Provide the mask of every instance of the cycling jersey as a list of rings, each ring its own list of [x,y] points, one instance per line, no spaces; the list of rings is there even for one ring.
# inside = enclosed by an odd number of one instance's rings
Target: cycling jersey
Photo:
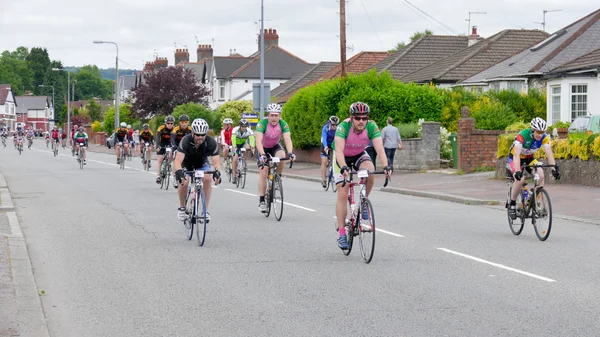
[[[255,131],[263,134],[262,144],[263,148],[272,148],[276,146],[279,142],[283,133],[289,133],[290,131],[289,125],[281,118],[277,124],[273,125],[265,118],[258,123]]]
[[[134,131],[133,129],[129,129],[128,131],[128,135],[130,140],[134,141],[134,136],[133,138]]]
[[[232,129],[230,126],[230,128],[222,130],[220,136],[221,144],[223,145],[227,145],[231,146],[232,144],[232,139],[231,141],[232,133]]]
[[[76,143],[81,144],[87,144],[88,138],[88,137],[87,133],[83,132],[78,132],[74,135],[74,139]]]
[[[52,138],[54,139],[58,139],[59,137],[59,131],[57,130],[53,130],[51,134]]]
[[[370,140],[381,137],[381,133],[378,127],[374,121],[369,120],[364,130],[358,133],[353,129],[351,121],[348,119],[338,125],[336,132],[336,137],[340,137],[346,140],[343,152],[345,157],[352,157],[361,154],[369,144]],[[332,146],[335,150],[335,141]]]
[[[239,126],[235,126],[237,127],[233,128],[231,138],[231,142],[234,147],[238,147],[243,145],[247,143],[249,141],[250,146],[253,147],[255,146],[255,139],[254,134],[248,126],[244,132],[243,133]]]
[[[521,152],[520,158],[523,159],[533,157],[534,153],[543,147],[550,146],[550,140],[547,134],[544,134],[540,140],[535,140],[532,129],[526,129],[518,133],[509,151],[509,159],[511,162],[514,154],[514,148],[517,144],[522,147]]]
[[[163,124],[157,130],[156,139],[156,143],[161,145],[163,147],[168,145],[171,144],[171,138],[173,130],[173,128],[169,130],[166,126],[167,125]]]
[[[119,142],[124,142],[127,137],[128,139],[128,135],[129,133],[127,128],[123,128],[121,127],[115,130],[115,136]]]
[[[182,139],[178,148],[177,149],[178,153],[183,153],[185,156],[181,166],[188,170],[192,170],[205,167],[208,163],[208,157],[218,156],[219,152],[217,142],[212,137],[206,136],[204,141],[197,148],[194,141],[193,135],[189,134]]]
[[[321,144],[325,147],[329,147],[330,149],[333,143],[336,132],[336,130],[331,128],[330,126],[330,122],[328,122],[323,126],[322,131]]]
[[[144,141],[145,142],[152,143],[153,141],[154,135],[152,131],[150,130],[141,130],[143,131],[139,132],[139,140],[140,142]]]
[[[190,126],[187,127],[187,129],[183,129],[180,125],[178,125],[173,129],[173,133],[176,137],[172,137],[173,145],[174,147],[179,146],[181,139],[188,134],[191,134],[192,130]]]

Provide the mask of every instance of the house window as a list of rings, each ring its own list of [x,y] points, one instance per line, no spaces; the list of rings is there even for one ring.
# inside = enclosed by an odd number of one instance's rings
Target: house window
[[[225,81],[223,80],[219,80],[219,99],[223,100],[224,98],[225,100]]]
[[[578,117],[587,115],[587,85],[583,84],[584,85],[571,85],[571,109],[572,121]]]
[[[561,87],[559,86],[552,86],[551,89],[551,102],[552,120],[552,124],[553,124],[561,120],[560,108],[561,104]]]
[[[523,83],[520,81],[509,81],[507,85],[507,89],[510,90],[512,90],[521,93],[522,91]]]

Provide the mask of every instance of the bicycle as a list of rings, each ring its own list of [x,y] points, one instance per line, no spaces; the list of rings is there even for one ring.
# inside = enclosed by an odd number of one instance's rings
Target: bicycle
[[[348,206],[347,215],[345,220],[346,234],[349,247],[348,250],[341,250],[347,256],[351,253],[354,237],[359,236],[361,255],[365,263],[370,263],[373,257],[375,246],[375,234],[376,230],[375,223],[375,218],[372,204],[366,195],[367,182],[370,175],[377,174],[385,174],[384,171],[378,171],[370,172],[366,170],[350,171],[348,177],[342,183],[342,187],[349,183]],[[354,194],[354,187],[360,184],[360,196],[359,205],[356,204]],[[363,209],[367,208],[369,224],[361,224]],[[360,182],[353,182],[353,176],[356,175],[360,178]],[[387,187],[390,178],[386,177],[383,187]],[[371,239],[367,238],[371,233]],[[337,223],[336,224],[336,230],[338,230]]]
[[[542,164],[540,165],[524,165],[520,168],[522,173],[526,168],[535,168],[533,176],[534,187],[530,189],[526,189],[527,183],[524,183],[520,192],[516,205],[516,218],[513,220],[508,212],[511,198],[512,188],[514,181],[514,176],[507,177],[508,183],[506,204],[509,226],[513,234],[517,236],[521,234],[525,223],[525,219],[531,218],[536,236],[540,241],[544,241],[549,237],[552,226],[552,210],[550,198],[548,192],[540,184],[540,178],[536,168],[555,167],[559,167],[556,165],[548,165]],[[546,227],[543,224],[544,220],[548,222]]]
[[[240,188],[244,189],[246,181],[247,165],[245,159],[245,155],[246,149],[243,147],[239,149],[238,155],[238,159],[236,179],[236,188],[237,188],[241,185],[242,187]]]
[[[31,147],[33,143],[33,139],[29,138],[27,138],[28,142],[28,149],[31,150]]]
[[[289,160],[289,157],[282,158],[270,156],[265,164],[268,168],[267,179],[267,184],[265,196],[265,201],[267,206],[267,210],[264,214],[266,218],[270,216],[272,206],[274,209],[274,214],[277,221],[281,220],[283,213],[283,209],[284,201],[281,177],[277,171],[280,161]],[[293,161],[290,161],[289,169],[293,167]]]
[[[118,142],[117,145],[118,146],[122,149],[120,149],[119,161],[120,169],[124,169],[125,167],[125,154],[124,143],[122,142]]]
[[[231,182],[233,174],[232,167],[232,148],[230,145],[229,149],[229,153],[227,157],[225,159],[225,172],[226,172],[228,177],[228,181]]]
[[[131,142],[127,152],[127,160],[130,161],[132,160],[132,147]]]
[[[80,169],[83,169],[85,164],[85,162],[83,158],[84,151],[85,147],[84,145],[80,145],[79,147],[78,156],[78,161],[80,165]]]
[[[164,155],[161,167],[161,187],[159,188],[163,189],[168,190],[172,167],[171,162],[171,157],[172,149],[169,145],[165,149],[165,155]]]
[[[21,155],[23,150],[23,143],[22,139],[21,139],[17,141],[17,150],[19,151],[19,155]]]
[[[52,144],[52,150],[55,158],[58,154],[58,145],[53,139]]]
[[[149,144],[146,141],[142,150],[142,161],[144,169],[144,170],[148,171],[150,168],[150,159],[148,159]]]
[[[183,221],[186,231],[186,236],[188,240],[192,240],[195,225],[196,229],[196,235],[199,246],[203,246],[205,242],[206,232],[206,201],[203,189],[203,179],[205,174],[212,174],[216,171],[202,171],[200,168],[192,171],[186,171],[186,173],[190,178],[188,185],[188,189],[185,204],[187,218]]]
[[[337,186],[335,183],[333,162],[334,164],[333,157],[333,150],[329,148],[328,154],[328,158],[326,170],[327,179],[326,184],[327,184],[324,188],[325,191],[328,191],[330,184],[333,192],[336,193],[337,191]]]
[[[62,147],[64,151],[66,148],[66,139],[62,139],[61,141],[62,143]]]
[[[6,147],[6,137],[2,136],[1,139],[2,137],[2,144],[5,149]]]
[[[46,143],[47,149],[49,147],[50,139],[48,138],[46,138]]]

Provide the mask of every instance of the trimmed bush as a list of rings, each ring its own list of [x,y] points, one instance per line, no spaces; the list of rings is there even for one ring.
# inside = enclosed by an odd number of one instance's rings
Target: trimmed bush
[[[556,139],[551,142],[551,145],[554,156],[557,159],[571,159],[570,142],[568,139]]]
[[[516,114],[507,106],[497,101],[494,101],[484,96],[483,99],[476,102],[471,109],[471,115],[475,120],[475,125],[477,129],[486,130],[504,130],[509,125],[513,123],[517,120]]]
[[[497,158],[500,158],[507,157],[509,153],[510,148],[512,145],[517,135],[517,133],[506,133],[508,134],[503,134],[499,135],[498,142]]]
[[[92,131],[95,132],[101,132],[102,130],[102,126],[100,121],[94,121],[91,126]]]
[[[600,160],[600,137],[594,137],[594,138],[590,147],[590,149],[593,155],[596,156],[597,159]],[[597,136],[599,135],[594,135]]]
[[[519,132],[525,129],[531,128],[530,127],[530,122],[518,121],[508,125],[505,129],[505,131],[514,131]]]
[[[209,125],[211,129],[221,130],[221,123],[220,114],[209,109],[204,106],[205,105],[190,102],[182,105],[177,106],[173,111],[172,115],[176,118],[176,125],[179,117],[183,114],[189,115],[190,121],[190,126],[194,119],[201,118],[205,120]],[[158,124],[157,127],[163,123],[164,116]]]
[[[415,123],[405,123],[401,124],[398,124],[397,127],[399,130],[402,139],[419,138],[421,138],[421,127],[419,124]]]

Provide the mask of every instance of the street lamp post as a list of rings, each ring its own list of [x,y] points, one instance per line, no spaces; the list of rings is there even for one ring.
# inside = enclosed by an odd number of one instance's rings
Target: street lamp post
[[[52,89],[52,118],[54,121],[55,117],[55,98],[54,86],[50,85],[39,85],[39,87],[51,87]]]
[[[116,58],[115,81],[115,128],[116,130],[119,126],[120,112],[119,113],[120,103],[119,81],[118,70],[118,47],[117,43],[109,41],[95,40],[94,39],[93,43],[98,44],[115,44],[117,53]]]
[[[71,128],[70,123],[70,73],[68,70],[67,72],[68,77],[67,82],[67,130],[68,130],[65,134],[70,135]],[[65,69],[56,68],[52,68],[53,71],[60,71]]]
[[[264,47],[265,49],[264,42],[264,4],[263,0],[261,0],[261,17],[260,40],[260,97],[260,107],[259,111],[260,115],[260,120],[264,119],[265,102],[264,87],[264,75],[265,77],[264,70],[265,66],[264,61]]]

